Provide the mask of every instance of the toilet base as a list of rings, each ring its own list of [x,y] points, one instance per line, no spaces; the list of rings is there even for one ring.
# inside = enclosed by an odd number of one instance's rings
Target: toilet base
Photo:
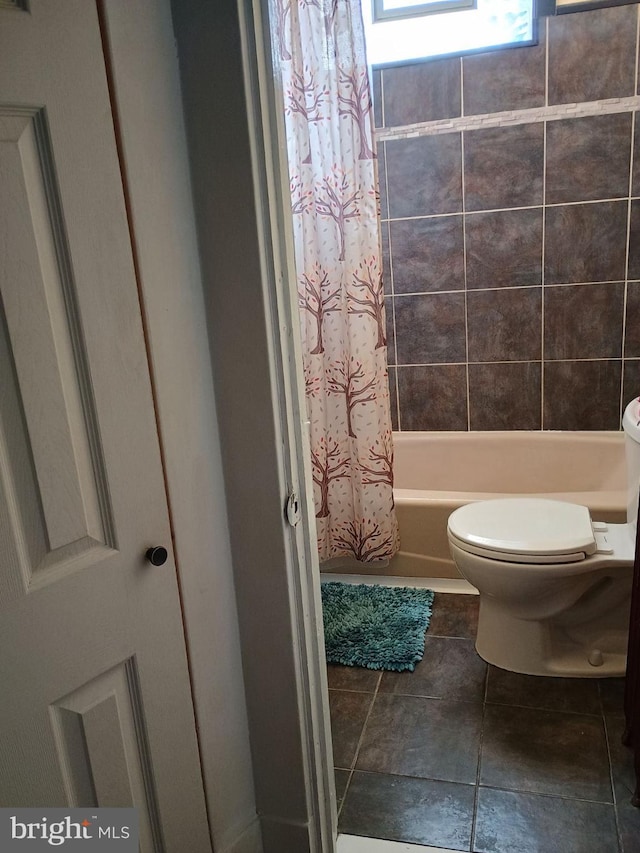
[[[517,618],[505,611],[495,599],[481,594],[476,649],[479,655],[488,663],[509,671],[529,675],[559,677],[591,677],[596,678],[624,676],[626,671],[627,631],[624,618],[618,618],[620,614],[612,614],[600,624],[591,623],[585,628],[564,626],[555,620],[531,621]]]

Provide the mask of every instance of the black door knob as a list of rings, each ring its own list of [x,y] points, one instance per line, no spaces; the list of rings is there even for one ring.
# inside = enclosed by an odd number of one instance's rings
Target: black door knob
[[[168,555],[167,549],[161,546],[150,547],[146,552],[146,558],[153,566],[162,566],[167,561]]]

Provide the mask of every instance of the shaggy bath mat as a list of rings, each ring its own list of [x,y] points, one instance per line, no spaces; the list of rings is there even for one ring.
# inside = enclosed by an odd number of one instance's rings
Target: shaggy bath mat
[[[422,659],[424,651],[424,636],[429,624],[434,593],[430,590],[420,589],[326,582],[321,584],[326,654],[326,659],[330,663],[364,667],[375,670],[383,669],[395,671],[414,670],[416,663]]]

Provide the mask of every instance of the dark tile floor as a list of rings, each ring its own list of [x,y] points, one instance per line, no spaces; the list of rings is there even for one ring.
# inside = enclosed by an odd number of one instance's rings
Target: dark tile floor
[[[329,665],[330,702],[340,831],[344,833],[482,853],[640,853],[640,810],[629,805],[634,782],[631,754],[621,743],[623,679],[562,679],[521,676],[485,664],[474,651],[478,597],[438,593],[435,600],[423,658],[413,673],[386,673]]]

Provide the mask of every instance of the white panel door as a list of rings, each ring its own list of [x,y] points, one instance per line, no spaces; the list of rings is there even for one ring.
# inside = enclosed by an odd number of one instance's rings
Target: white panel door
[[[0,0],[0,806],[136,806],[140,810],[143,851],[210,851],[183,632],[154,411],[96,6],[93,0]],[[157,544],[169,550],[167,563],[156,567],[144,558],[148,548]],[[140,93],[141,121],[144,117],[144,92]]]

